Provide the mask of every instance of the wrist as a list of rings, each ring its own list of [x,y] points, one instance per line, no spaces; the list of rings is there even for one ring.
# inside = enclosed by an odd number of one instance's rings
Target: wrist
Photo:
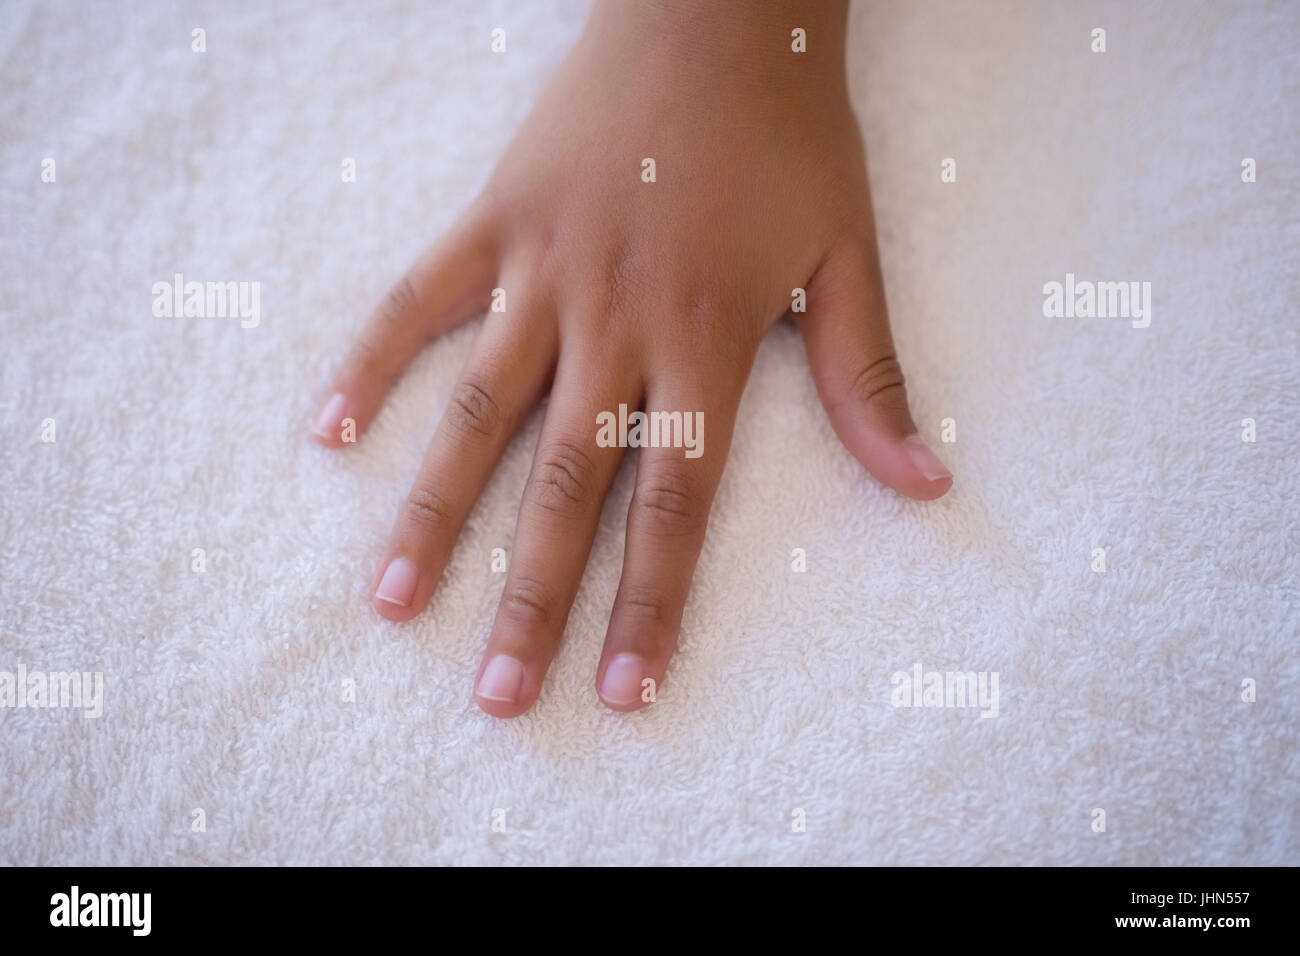
[[[784,89],[818,88],[824,95],[829,89],[844,87],[844,50],[848,0],[820,0],[811,4],[792,0],[760,0],[756,2],[722,2],[710,0],[599,0],[592,12],[583,40],[645,75],[662,76],[666,71],[690,84],[725,85],[759,85],[760,91],[775,92]]]

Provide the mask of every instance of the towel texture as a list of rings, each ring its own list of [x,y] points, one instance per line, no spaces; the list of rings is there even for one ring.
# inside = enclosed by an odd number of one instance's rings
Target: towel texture
[[[867,141],[891,314],[917,420],[956,474],[954,490],[938,503],[911,503],[874,482],[838,443],[817,401],[796,331],[782,323],[765,340],[749,383],[676,655],[656,704],[636,715],[614,715],[596,702],[593,675],[618,578],[633,472],[626,462],[610,497],[567,634],[538,706],[518,721],[494,721],[473,705],[470,688],[505,576],[491,570],[492,549],[507,548],[540,417],[525,426],[475,510],[431,608],[406,626],[383,622],[368,605],[373,565],[482,320],[455,330],[418,357],[366,439],[341,453],[319,449],[308,433],[331,370],[382,291],[475,194],[545,78],[578,36],[586,2],[103,3],[7,1],[0,10],[0,281],[3,465],[0,671],[102,673],[102,716],[71,707],[0,707],[0,863],[368,863],[1300,863],[1297,633],[1300,235],[1300,16],[1294,3],[879,2],[853,8],[849,42],[852,91]],[[259,321],[155,315],[153,284],[185,280],[259,283]],[[1149,319],[1044,316],[1045,283],[1150,282]],[[998,677],[997,716],[973,707],[895,707],[920,668]],[[506,29],[506,53],[490,51],[493,28]]]

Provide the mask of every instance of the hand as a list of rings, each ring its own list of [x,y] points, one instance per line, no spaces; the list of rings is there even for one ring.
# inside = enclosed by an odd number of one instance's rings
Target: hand
[[[522,714],[535,701],[560,640],[623,449],[597,443],[598,415],[636,409],[703,415],[702,454],[690,458],[683,447],[642,447],[628,520],[624,564],[597,676],[599,698],[616,711],[643,707],[643,679],[661,682],[678,638],[683,609],[729,446],[736,410],[760,339],[806,289],[806,311],[797,313],[817,391],[843,444],[881,481],[911,498],[936,499],[952,485],[949,473],[915,433],[888,324],[861,141],[845,88],[843,53],[845,4],[756,4],[744,11],[688,0],[676,4],[604,2],[517,134],[483,193],[450,231],[399,281],[366,325],[336,380],[315,428],[323,443],[338,448],[344,417],[364,431],[396,378],[427,340],[489,307],[495,287],[505,291],[505,311],[490,311],[374,576],[374,607],[388,620],[408,621],[428,603],[462,526],[518,425],[549,389],[550,400],[519,512],[511,565],[474,693],[482,709],[501,718]],[[806,29],[808,53],[791,51],[791,29]]]

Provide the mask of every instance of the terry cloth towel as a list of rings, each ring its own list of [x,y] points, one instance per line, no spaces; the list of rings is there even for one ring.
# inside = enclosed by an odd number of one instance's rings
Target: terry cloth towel
[[[852,94],[865,133],[891,316],[916,418],[957,476],[947,498],[923,505],[884,489],[839,445],[815,396],[798,333],[781,323],[766,338],[750,379],[675,658],[653,707],[622,716],[598,705],[593,675],[618,579],[632,468],[617,477],[564,642],[537,707],[518,721],[494,721],[474,706],[470,689],[505,576],[491,571],[492,549],[508,548],[540,418],[523,428],[470,520],[431,609],[401,627],[380,620],[368,602],[374,564],[482,320],[474,320],[424,351],[358,446],[329,453],[308,435],[330,373],[380,294],[475,195],[545,79],[579,34],[586,2],[100,2],[7,0],[0,9],[0,296],[3,450],[0,672],[102,674],[101,716],[73,707],[0,707],[0,862],[29,864],[456,863],[1298,864],[1297,508],[1300,14],[1287,0],[1229,4],[889,0],[854,5],[848,42]],[[259,283],[259,321],[154,316],[152,286],[175,277]],[[1044,315],[1047,284],[1149,281],[1151,322]],[[919,664],[922,706],[929,674],[970,674],[997,708],[908,706]],[[507,53],[490,52],[495,27],[507,30]]]

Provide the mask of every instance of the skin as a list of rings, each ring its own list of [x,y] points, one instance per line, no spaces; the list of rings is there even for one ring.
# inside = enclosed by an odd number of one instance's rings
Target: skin
[[[476,682],[476,702],[494,717],[517,717],[534,703],[562,637],[609,489],[625,449],[598,447],[596,416],[625,404],[631,409],[704,412],[704,455],[688,459],[681,448],[640,448],[620,582],[595,680],[599,697],[612,710],[638,710],[644,677],[663,684],[746,380],[763,334],[791,308],[794,288],[806,289],[806,312],[796,313],[817,391],[843,444],[878,480],[908,497],[929,500],[948,492],[952,477],[916,434],[889,328],[861,139],[847,94],[844,63],[845,3],[614,2],[598,3],[581,39],[524,122],[484,191],[452,228],[400,280],[372,315],[337,375],[314,430],[323,445],[340,448],[345,417],[363,433],[402,370],[431,338],[488,308],[494,287],[506,290],[506,312],[489,311],[371,584],[375,609],[388,620],[409,621],[427,606],[465,521],[516,429],[545,395],[551,396],[519,511],[508,578]],[[807,53],[791,52],[791,29],[807,30]],[[642,159],[655,159],[657,182],[642,181]]]

